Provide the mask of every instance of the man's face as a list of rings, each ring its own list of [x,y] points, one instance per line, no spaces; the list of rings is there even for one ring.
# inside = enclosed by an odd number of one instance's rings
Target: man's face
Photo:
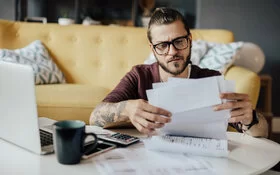
[[[151,31],[152,40],[150,46],[151,47],[156,58],[161,68],[165,71],[175,76],[180,74],[186,69],[188,62],[186,62],[190,59],[191,53],[190,47],[191,45],[191,35],[189,35],[187,41],[183,38],[188,35],[187,31],[185,30],[184,25],[181,21],[178,20],[170,24],[164,25],[156,25],[152,26]],[[153,46],[163,42],[171,42],[172,40],[174,44],[169,44],[169,49],[167,53],[163,54],[158,50],[162,48],[160,44],[156,51]],[[175,41],[179,47],[180,46],[180,42],[187,42],[187,47],[183,49],[177,49],[174,47]],[[166,44],[162,45],[166,47]]]

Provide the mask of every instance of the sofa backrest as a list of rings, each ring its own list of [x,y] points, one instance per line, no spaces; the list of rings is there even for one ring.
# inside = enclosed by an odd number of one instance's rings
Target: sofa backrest
[[[49,24],[33,23],[19,22],[0,20],[0,48],[14,49],[24,47],[35,40],[41,40],[47,48],[50,54],[59,67],[64,73],[68,83],[88,84],[96,86],[100,86],[105,88],[112,89],[116,86],[120,79],[131,69],[133,65],[142,64],[149,55],[151,51],[149,47],[146,35],[146,28],[109,26],[87,26],[79,25],[61,26],[57,24]],[[213,30],[205,29],[203,30],[191,30],[194,39],[203,39],[209,41],[224,43],[232,42],[234,40],[232,32],[224,30]]]

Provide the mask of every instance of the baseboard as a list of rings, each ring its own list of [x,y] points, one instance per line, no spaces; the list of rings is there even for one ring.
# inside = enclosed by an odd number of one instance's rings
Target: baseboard
[[[272,132],[275,133],[280,133],[280,117],[273,117],[272,124]]]

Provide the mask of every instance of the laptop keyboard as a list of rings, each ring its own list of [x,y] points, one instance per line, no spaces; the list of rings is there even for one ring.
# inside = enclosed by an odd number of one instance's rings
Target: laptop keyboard
[[[53,143],[53,138],[52,133],[45,131],[40,129],[40,136],[41,146],[43,146],[52,145]]]

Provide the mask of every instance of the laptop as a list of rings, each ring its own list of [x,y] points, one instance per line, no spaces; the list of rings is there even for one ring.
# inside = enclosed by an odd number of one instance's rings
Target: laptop
[[[0,60],[0,138],[37,154],[48,154],[54,152],[53,146],[52,131],[52,124],[56,121],[44,118],[39,121],[37,113],[37,109],[35,93],[34,76],[33,70],[30,66],[18,64],[4,62]]]

